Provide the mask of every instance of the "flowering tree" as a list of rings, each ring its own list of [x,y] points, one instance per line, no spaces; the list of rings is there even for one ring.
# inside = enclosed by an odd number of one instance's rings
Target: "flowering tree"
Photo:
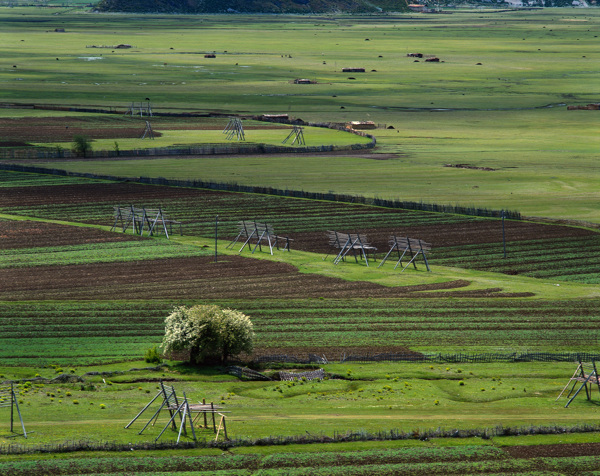
[[[214,305],[198,305],[190,308],[184,306],[176,307],[170,315],[165,319],[165,334],[161,346],[165,352],[189,350],[191,363],[199,363],[209,360],[219,359],[223,364],[230,356],[234,356],[242,352],[252,352],[254,336],[253,326],[249,318],[241,312],[230,309],[222,309]]]

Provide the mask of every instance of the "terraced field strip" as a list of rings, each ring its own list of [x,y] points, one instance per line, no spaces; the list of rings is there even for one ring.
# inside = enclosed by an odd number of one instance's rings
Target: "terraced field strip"
[[[431,264],[537,277],[594,284],[600,282],[600,234],[588,229],[513,221],[505,223],[508,257],[503,259],[502,228],[499,220],[435,213],[273,196],[145,185],[130,183],[93,182],[35,187],[19,186],[0,196],[0,213],[93,224],[113,225],[113,205],[161,206],[171,217],[183,222],[183,233],[187,235],[213,237],[215,215],[220,217],[220,236],[234,238],[240,220],[254,219],[271,224],[279,235],[293,237],[295,249],[325,253],[330,252],[325,232],[331,229],[365,233],[382,254],[387,251],[389,234],[419,238],[432,243]],[[16,174],[28,179],[29,174]]]
[[[26,268],[40,266],[46,266],[120,262],[199,256],[205,256],[210,253],[203,248],[178,244],[165,240],[147,240],[143,241],[130,241],[106,243],[94,243],[78,245],[55,247],[44,247],[20,249],[17,254],[12,250],[0,250],[0,269],[7,268]]]
[[[61,176],[57,175],[49,175],[31,173],[13,172],[0,169],[0,188],[28,187],[32,187],[56,185],[99,183],[105,183],[105,181],[98,179]]]
[[[0,304],[0,311],[2,326],[0,333],[0,358],[9,365],[19,365],[26,364],[35,365],[62,362],[81,363],[139,359],[147,348],[160,341],[164,332],[164,320],[172,307],[171,303],[139,302],[132,304],[124,304],[116,302],[66,303],[33,302],[29,303]]]
[[[538,350],[554,351],[565,350],[583,351],[588,345],[596,345],[596,335],[589,331],[597,326],[600,319],[599,301],[551,301],[483,300],[475,302],[467,300],[405,300],[385,299],[357,300],[318,300],[242,302],[235,303],[252,317],[262,341],[275,348],[300,347],[306,350],[336,347],[343,350],[352,347],[374,350],[396,346],[422,351],[438,351],[443,348],[449,351]],[[333,358],[339,357],[332,348]]]
[[[408,226],[433,224],[468,223],[477,219],[470,217],[351,205],[340,203],[293,199],[282,197],[192,189],[152,186],[129,183],[93,183],[84,185],[69,185],[61,187],[15,188],[10,195],[0,199],[0,211],[11,214],[88,223],[112,224],[112,206],[134,203],[138,206],[160,206],[184,222],[184,233],[212,237],[214,218],[217,214],[222,217],[221,226],[224,235],[236,235],[238,221],[244,219],[255,219],[271,223],[286,232],[306,232],[326,230],[332,227],[350,227],[354,229],[378,227]]]
[[[555,301],[481,300],[474,304],[471,300],[338,299],[292,299],[286,300],[260,299],[255,300],[212,301],[225,306],[239,309],[251,317],[257,334],[256,355],[283,353],[305,357],[309,353],[326,354],[329,359],[338,360],[344,352],[367,353],[402,350],[440,352],[588,351],[600,343],[600,339],[589,330],[600,325],[600,300],[578,301]],[[66,360],[70,363],[95,362],[139,358],[148,347],[161,341],[164,333],[164,319],[175,305],[187,301],[140,301],[134,302],[99,301],[95,302],[1,302],[0,358],[12,364],[49,362]]]
[[[16,461],[0,463],[0,470],[7,476],[26,476],[42,474],[63,474],[67,471],[86,475],[100,465],[106,473],[134,472],[138,474],[148,474],[156,472],[176,472],[180,474],[203,474],[268,475],[385,475],[408,474],[420,475],[441,474],[518,474],[523,475],[566,474],[583,467],[588,471],[600,470],[600,456],[518,457],[495,447],[479,446],[433,447],[410,447],[385,450],[372,450],[329,452],[279,453],[271,455],[251,454],[229,454],[225,456],[162,456],[82,458],[68,460],[50,459],[35,461]]]
[[[524,242],[507,242],[507,259],[503,258],[501,243],[480,244],[461,247],[445,247],[441,249],[434,250],[431,254],[436,263],[444,266],[461,267],[508,274],[521,274],[527,276],[539,278],[547,278],[591,284],[600,283],[600,233],[587,236],[563,238],[532,240]]]

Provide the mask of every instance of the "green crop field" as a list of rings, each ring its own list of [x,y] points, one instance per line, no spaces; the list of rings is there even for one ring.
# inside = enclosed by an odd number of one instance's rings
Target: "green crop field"
[[[29,436],[16,440],[0,425],[1,474],[164,474],[290,474],[569,474],[599,471],[596,417],[598,394],[593,388],[590,402],[581,394],[565,409],[566,398],[555,400],[577,367],[573,361],[513,362],[524,355],[595,354],[598,346],[600,240],[598,236],[597,110],[567,110],[567,106],[598,102],[597,34],[600,18],[597,9],[548,9],[528,11],[457,10],[441,15],[202,16],[93,14],[71,2],[63,8],[0,7],[0,157],[22,149],[69,150],[74,134],[92,135],[94,151],[229,143],[221,133],[229,115],[285,114],[310,122],[374,121],[377,148],[324,155],[309,154],[74,160],[3,159],[28,165],[129,178],[120,182],[61,175],[0,171],[0,381],[14,380]],[[195,368],[171,359],[158,366],[141,361],[144,352],[161,341],[165,318],[177,304],[213,303],[243,311],[253,320],[256,337],[254,368],[277,379],[279,370],[325,370],[327,379],[250,382],[231,375],[223,367]],[[205,398],[225,407],[233,448],[159,451],[152,443],[166,422],[164,415],[140,436],[141,421],[128,431],[123,428],[156,393],[161,378],[195,401]],[[539,221],[505,220],[507,256],[503,257],[502,224],[499,219],[327,201],[135,183],[139,176],[211,181],[342,195],[513,210]],[[325,233],[328,229],[366,233],[382,259],[392,233],[432,242],[429,273],[421,260],[404,272],[392,269],[398,257],[380,267],[349,259],[334,266]],[[143,238],[110,231],[114,205],[161,208],[182,223],[183,236]],[[236,235],[239,220],[268,221],[280,235],[293,238],[291,253],[225,249]],[[248,143],[280,144],[290,127],[244,119]],[[305,127],[307,145],[350,145],[368,140],[331,129]],[[124,116],[129,104],[149,100],[156,115],[150,119],[158,136],[153,142],[138,139],[148,117]],[[377,354],[415,356],[429,361],[360,363]],[[71,111],[71,107],[109,110],[110,114]],[[313,363],[276,363],[286,356]],[[211,430],[199,430],[201,440],[215,438]],[[162,441],[173,442],[178,434],[168,430]],[[219,240],[214,241],[215,216],[219,215]],[[493,363],[468,362],[483,354]],[[450,364],[448,353],[465,357]],[[159,116],[192,112],[194,117]],[[300,77],[316,84],[293,84]],[[360,66],[365,72],[342,72]]]

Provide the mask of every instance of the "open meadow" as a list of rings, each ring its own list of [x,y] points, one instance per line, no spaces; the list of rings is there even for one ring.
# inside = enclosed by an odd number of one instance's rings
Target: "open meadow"
[[[566,105],[596,102],[599,13],[595,9],[453,12],[447,15],[315,16],[249,16],[103,15],[78,9],[0,8],[0,210],[0,381],[14,381],[28,439],[9,433],[8,408],[0,408],[0,474],[22,474],[475,474],[595,474],[600,470],[597,384],[572,401],[558,397],[577,368],[577,359],[599,358],[600,274],[596,110],[567,110]],[[210,303],[239,310],[251,317],[256,333],[255,350],[233,363],[250,366],[272,380],[255,381],[235,376],[225,367],[193,367],[181,362],[185,355],[165,355],[162,364],[143,362],[144,352],[162,341],[165,318],[175,306]],[[255,120],[261,114],[285,114],[313,123],[375,122],[375,149],[350,150],[371,140],[339,130],[304,126],[307,147],[332,146],[333,153],[185,155],[132,158],[119,151],[234,144],[221,134],[230,114],[242,117],[248,145],[278,147],[293,126]],[[160,390],[160,380],[193,400],[214,402],[226,411],[229,442],[198,426],[200,444],[195,449],[189,430],[178,449],[176,430],[159,434],[168,421],[165,411],[140,435],[150,413],[126,430],[125,426]],[[168,237],[124,234],[113,207],[132,205],[160,209],[178,222]],[[241,219],[271,223],[279,236],[290,238],[290,251],[242,248],[235,240]],[[376,260],[346,258],[335,265],[327,231],[360,232],[376,250]],[[391,235],[417,238],[433,245],[426,258],[396,268],[399,252],[383,263]],[[42,155],[68,150],[77,133],[90,137],[93,150],[113,157],[50,159]],[[512,211],[511,218],[435,212],[420,202]],[[213,181],[214,189],[152,184],[147,178]],[[232,183],[288,190],[287,196],[226,191]],[[306,372],[324,369],[325,379],[284,381],[280,371]],[[151,101],[154,117],[123,114],[130,104]],[[8,163],[89,175],[13,171]],[[384,205],[382,198],[415,202],[412,209]],[[139,138],[147,119],[153,123],[155,141]],[[321,199],[292,198],[292,190],[322,193]],[[18,158],[19,151],[40,152],[40,158]],[[365,67],[365,72],[341,72],[346,67]],[[316,84],[293,84],[300,77]]]
[[[378,151],[389,160],[375,161],[349,157],[326,161],[318,157],[288,158],[265,157],[181,160],[175,165],[161,161],[60,164],[71,169],[136,176],[140,170],[173,178],[191,177],[274,187],[336,192],[520,210],[523,215],[600,222],[596,205],[599,186],[594,164],[599,144],[594,110],[567,111],[566,106],[597,102],[598,69],[597,54],[599,16],[596,9],[548,9],[528,12],[456,11],[446,15],[394,15],[362,17],[326,16],[243,16],[105,15],[56,10],[50,15],[39,9],[3,9],[0,102],[125,109],[132,103],[151,99],[154,111],[255,114],[282,113],[308,121],[372,121],[395,128],[377,131]],[[365,68],[365,73],[343,73],[342,68]],[[292,84],[298,78],[310,79],[318,84]],[[429,56],[439,57],[440,63],[423,61]],[[407,53],[422,53],[424,58],[407,57]],[[114,49],[123,44],[132,48]]]

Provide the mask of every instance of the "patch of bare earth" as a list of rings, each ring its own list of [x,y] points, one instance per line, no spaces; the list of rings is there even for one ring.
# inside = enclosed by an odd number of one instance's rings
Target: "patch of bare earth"
[[[472,297],[511,296],[496,289],[477,291],[451,291],[469,284],[464,281],[427,285],[396,287],[387,287],[367,282],[356,282],[317,275],[301,274],[291,265],[247,258],[239,256],[227,256],[215,264],[212,257],[201,257],[151,260],[117,263],[100,263],[85,265],[51,266],[31,268],[0,269],[0,282],[4,283],[0,292],[0,300],[92,299],[202,299],[299,298],[438,297],[442,296]],[[445,289],[444,293],[426,291]]]
[[[136,241],[142,239],[135,236],[106,232],[101,230],[41,222],[31,221],[0,220],[0,250],[45,247],[53,247],[94,243],[130,241]]]
[[[560,444],[538,445],[510,446],[502,449],[515,458],[527,458],[550,457],[564,457],[591,456],[600,455],[600,443],[575,443],[571,444]]]

